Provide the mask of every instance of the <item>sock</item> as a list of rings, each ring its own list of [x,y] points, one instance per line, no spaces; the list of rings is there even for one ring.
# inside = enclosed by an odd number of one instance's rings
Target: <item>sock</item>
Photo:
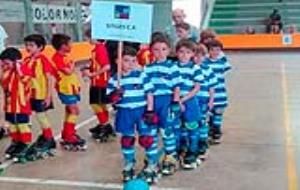
[[[75,127],[78,117],[78,115],[67,113],[66,114],[65,118],[64,127],[62,133],[62,138],[65,140],[67,140],[72,138],[73,140],[73,138],[76,133]]]
[[[15,142],[19,142],[20,140],[20,136],[17,125],[15,125],[11,124],[9,128],[9,133],[11,140]]]
[[[50,126],[50,123],[46,114],[44,113],[46,112],[40,112],[42,113],[37,113],[36,116],[38,122],[42,129],[42,133],[45,139],[49,139],[53,138],[53,134],[52,130]]]
[[[105,104],[91,104],[91,106],[94,112],[97,117],[100,124],[103,125],[107,123],[108,123],[109,119],[109,112],[108,112]]]
[[[18,129],[20,133],[20,142],[21,142],[25,144],[30,144],[32,141],[32,135],[31,128],[30,128],[28,123],[24,123],[16,125],[18,126]]]

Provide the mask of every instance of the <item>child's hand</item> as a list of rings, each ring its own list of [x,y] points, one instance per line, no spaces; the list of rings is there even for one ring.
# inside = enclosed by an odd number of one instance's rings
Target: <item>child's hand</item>
[[[51,102],[51,98],[52,100],[51,96],[48,96],[44,101],[44,105],[46,108],[50,106]]]
[[[80,72],[82,73],[82,77],[89,77],[89,79],[92,75],[92,74],[88,69],[84,69]]]
[[[214,101],[212,100],[210,100],[208,104],[209,111],[210,110],[212,110],[214,106]]]
[[[180,103],[181,112],[184,112],[186,109],[185,105],[181,102]]]

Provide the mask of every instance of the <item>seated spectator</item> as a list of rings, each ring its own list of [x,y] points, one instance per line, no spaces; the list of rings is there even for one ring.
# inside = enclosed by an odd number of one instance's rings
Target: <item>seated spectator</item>
[[[177,36],[179,40],[186,39],[188,39],[196,43],[197,41],[197,40],[195,37],[191,37],[190,34],[191,26],[187,23],[180,23],[175,25],[176,31]]]
[[[271,25],[271,29],[270,34],[281,34],[282,32],[282,30],[279,25],[273,24],[275,25]]]
[[[274,29],[276,29],[277,32],[280,31],[282,31],[283,27],[282,21],[281,20],[281,16],[278,10],[276,9],[274,9],[272,13],[269,17],[267,25],[267,32],[270,33],[274,33]],[[275,25],[277,25],[279,28],[279,30],[277,28]]]
[[[296,25],[292,25],[288,26],[286,33],[289,34],[293,34],[297,33],[297,29]]]
[[[210,41],[215,39],[217,36],[217,35],[213,29],[208,28],[208,29],[203,30],[200,34],[200,43],[206,45],[207,47],[207,45]]]
[[[249,26],[247,26],[245,30],[245,34],[247,34],[251,35],[256,33],[255,29],[253,27]]]

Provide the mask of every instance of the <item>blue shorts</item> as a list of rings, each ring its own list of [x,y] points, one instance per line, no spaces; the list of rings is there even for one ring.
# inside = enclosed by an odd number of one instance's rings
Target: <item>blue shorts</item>
[[[80,95],[67,95],[60,93],[58,93],[58,96],[60,100],[62,103],[62,104],[67,105],[77,104],[80,100]]]
[[[171,105],[172,97],[171,95],[167,95],[163,96],[154,96],[154,110],[157,115],[158,115],[159,119],[159,125],[158,127],[162,128],[166,128],[168,125],[168,121],[167,121],[169,109],[170,105]]]
[[[51,101],[49,106],[47,107],[46,108],[44,100],[32,99],[29,101],[31,102],[31,106],[32,110],[38,113],[45,112],[49,110],[49,109],[53,109],[54,108],[53,103],[52,101]]]
[[[9,113],[5,113],[5,120],[10,123],[15,125],[18,124],[28,124],[30,121],[30,115],[26,114],[19,114]]]
[[[198,101],[200,110],[200,112],[202,115],[203,116],[207,115],[207,114],[209,110],[208,104],[209,102],[209,98],[204,98],[198,97]]]
[[[137,130],[140,135],[147,135],[151,133],[151,129],[147,126],[144,123],[142,117],[143,119],[143,115],[145,112],[145,107],[140,107],[138,108],[131,109],[127,108],[118,108],[117,110],[115,124],[117,133],[121,133],[123,136],[126,135],[134,135]]]
[[[185,107],[185,111],[182,114],[183,119],[185,122],[189,122],[200,121],[201,117],[200,107],[199,106],[198,99],[195,97],[188,100],[184,103]]]

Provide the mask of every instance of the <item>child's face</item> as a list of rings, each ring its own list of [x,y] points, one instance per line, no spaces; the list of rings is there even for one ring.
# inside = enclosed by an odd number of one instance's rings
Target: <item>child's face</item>
[[[154,56],[157,61],[165,61],[170,52],[170,50],[169,46],[165,43],[158,42],[154,44],[153,44],[151,48],[152,52]]]
[[[136,68],[137,64],[138,64],[137,62],[137,58],[136,56],[124,55],[122,58],[122,71],[126,73],[131,71]]]
[[[201,53],[198,53],[194,55],[193,59],[195,63],[199,65],[202,64],[203,61],[205,56]]]
[[[71,51],[72,46],[70,40],[68,43],[61,46],[61,50],[66,53],[70,53]]]
[[[1,61],[1,63],[2,69],[6,70],[9,69],[10,70],[15,68],[17,62],[21,62],[21,60],[14,61],[7,59],[5,59]]]
[[[35,44],[37,43],[31,42],[25,42],[25,48],[27,52],[31,55],[33,55],[41,52],[42,51],[42,47],[39,47]]]
[[[209,53],[210,57],[214,59],[217,59],[219,56],[221,52],[221,47],[212,47],[211,49],[210,47]]]
[[[189,31],[182,28],[176,28],[176,33],[178,37],[178,38],[183,39],[187,39],[189,35]]]
[[[176,53],[177,53],[177,56],[180,62],[183,63],[188,63],[193,58],[194,54],[193,50],[190,49],[185,47],[181,47]]]

